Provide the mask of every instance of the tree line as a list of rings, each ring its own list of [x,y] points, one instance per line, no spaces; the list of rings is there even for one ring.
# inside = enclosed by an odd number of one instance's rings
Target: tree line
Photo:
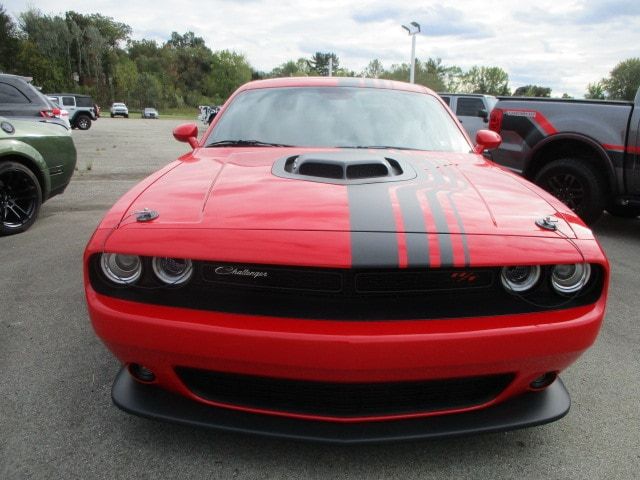
[[[409,77],[410,63],[393,64],[388,69],[377,59],[372,60],[363,71],[355,71],[341,65],[338,56],[332,52],[317,52],[309,58],[290,59],[267,72],[255,70],[244,55],[230,50],[211,51],[202,38],[191,32],[183,33],[173,32],[170,38],[160,43],[153,40],[133,40],[131,27],[112,18],[97,14],[84,15],[70,10],[62,15],[47,15],[33,8],[21,13],[15,22],[0,3],[0,71],[33,77],[33,83],[47,92],[67,91],[91,94],[98,103],[108,104],[114,101],[123,101],[133,108],[152,106],[159,108],[191,107],[203,104],[221,104],[239,86],[253,79],[295,76],[328,75],[331,62],[333,76],[355,76],[406,81]],[[445,65],[438,57],[415,60],[415,82],[441,92],[550,97],[552,88],[535,85],[527,85],[510,91],[508,72],[497,66],[474,66],[466,70],[454,65]],[[606,78],[588,85],[585,98],[632,100],[640,83],[640,58],[632,58],[619,63]]]

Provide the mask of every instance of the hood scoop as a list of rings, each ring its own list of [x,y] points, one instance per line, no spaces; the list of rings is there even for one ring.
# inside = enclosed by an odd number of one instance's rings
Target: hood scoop
[[[307,154],[284,157],[277,160],[273,165],[272,173],[279,177],[303,180],[323,183],[340,184],[344,185],[388,182],[412,179],[416,177],[416,173],[409,163],[400,158],[391,158],[380,155],[357,152],[317,152]]]

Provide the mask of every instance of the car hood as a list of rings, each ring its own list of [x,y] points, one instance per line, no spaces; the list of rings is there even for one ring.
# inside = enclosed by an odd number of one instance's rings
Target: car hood
[[[158,211],[159,217],[151,223],[157,227],[196,228],[247,230],[340,231],[539,236],[557,236],[557,232],[542,229],[534,222],[550,215],[563,236],[575,237],[573,231],[565,219],[571,213],[559,204],[533,185],[488,161],[479,155],[430,152],[385,151],[384,156],[404,159],[416,172],[415,178],[402,181],[345,185],[279,177],[272,173],[274,162],[282,157],[310,152],[290,149],[270,148],[201,148],[182,159],[177,167],[170,170],[135,199],[123,218],[145,208]],[[373,151],[362,151],[364,159]]]

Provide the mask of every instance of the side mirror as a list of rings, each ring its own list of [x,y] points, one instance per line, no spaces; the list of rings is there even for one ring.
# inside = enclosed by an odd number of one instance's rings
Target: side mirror
[[[502,140],[499,134],[490,130],[479,130],[476,135],[476,145],[474,148],[474,152],[480,154],[485,150],[489,150],[497,148],[500,144]]]
[[[179,141],[188,143],[194,150],[198,145],[198,128],[196,124],[192,123],[188,124],[182,124],[176,127],[173,131],[173,135],[175,139]]]
[[[478,112],[477,116],[481,118],[486,122],[488,122],[489,116],[489,114],[487,110],[485,109],[480,109]]]

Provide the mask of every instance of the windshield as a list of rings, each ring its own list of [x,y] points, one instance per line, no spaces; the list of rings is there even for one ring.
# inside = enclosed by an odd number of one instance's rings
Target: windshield
[[[439,102],[432,95],[388,89],[348,87],[292,87],[250,90],[243,92],[232,101],[205,142],[205,146],[227,145],[229,141],[249,141],[305,147],[391,147],[438,151],[469,152],[470,146],[452,119]]]

